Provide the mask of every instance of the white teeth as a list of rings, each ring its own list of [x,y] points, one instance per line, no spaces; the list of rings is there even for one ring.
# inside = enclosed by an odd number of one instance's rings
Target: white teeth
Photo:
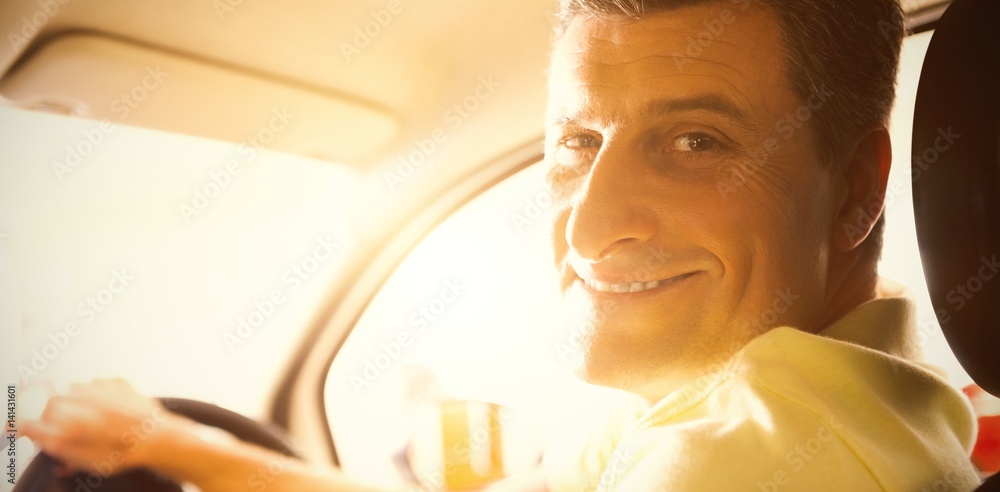
[[[652,289],[660,286],[660,281],[652,281],[644,283],[639,282],[616,284],[607,283],[595,280],[585,280],[584,283],[591,289],[599,292],[614,293],[620,294],[623,293],[634,293]]]

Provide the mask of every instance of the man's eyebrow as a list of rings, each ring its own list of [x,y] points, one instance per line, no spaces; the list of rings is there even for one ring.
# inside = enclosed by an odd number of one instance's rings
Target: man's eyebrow
[[[747,116],[737,105],[727,98],[716,94],[704,94],[694,96],[671,99],[661,99],[653,101],[646,106],[645,113],[650,116],[656,116],[682,112],[705,111],[714,113],[745,123],[749,122]]]
[[[653,118],[677,113],[703,111],[717,114],[731,119],[744,126],[751,126],[749,118],[737,105],[727,98],[717,94],[703,94],[693,96],[668,99],[658,99],[648,103],[642,111],[643,116]],[[559,126],[568,126],[593,118],[594,114],[585,108],[577,114],[561,116],[553,120],[551,124]],[[617,115],[614,119],[621,119]]]

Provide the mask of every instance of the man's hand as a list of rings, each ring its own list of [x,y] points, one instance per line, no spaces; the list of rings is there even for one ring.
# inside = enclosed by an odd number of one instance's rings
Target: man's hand
[[[339,491],[376,491],[379,490],[347,479],[338,469],[314,466],[262,448],[235,440],[206,439],[200,424],[170,413],[155,401],[139,394],[125,381],[118,379],[73,385],[67,394],[51,397],[38,421],[24,421],[20,430],[47,453],[65,463],[70,471],[98,473],[106,477],[137,467],[149,468],[179,482],[190,482],[205,492],[227,492],[235,490],[266,490],[270,492]]]
[[[124,379],[98,380],[88,384],[73,384],[66,395],[57,395],[50,398],[39,420],[22,423],[22,432],[45,452],[61,461],[72,471],[96,472],[106,477],[129,469],[146,465],[149,461],[149,441],[167,427],[179,425],[180,418],[169,414],[158,402],[138,394]]]

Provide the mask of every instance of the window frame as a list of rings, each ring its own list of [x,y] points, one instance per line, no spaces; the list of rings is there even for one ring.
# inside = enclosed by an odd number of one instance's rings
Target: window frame
[[[326,379],[334,360],[369,305],[397,268],[422,241],[443,222],[475,198],[522,170],[543,160],[544,138],[540,137],[503,156],[486,163],[469,173],[411,200],[405,200],[399,204],[400,209],[416,212],[398,215],[393,222],[382,228],[375,239],[359,246],[354,257],[347,261],[351,265],[338,280],[296,353],[276,393],[270,420],[295,435],[313,437],[308,441],[302,437],[297,444],[307,455],[320,454],[335,466],[340,464],[328,416],[324,394]],[[298,428],[309,429],[313,432],[295,432]]]

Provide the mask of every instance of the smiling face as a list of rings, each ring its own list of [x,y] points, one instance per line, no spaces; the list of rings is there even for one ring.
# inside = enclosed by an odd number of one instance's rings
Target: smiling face
[[[834,96],[825,92],[802,98],[788,80],[778,14],[767,8],[735,8],[725,1],[648,14],[640,20],[577,16],[555,46],[550,74],[546,151],[550,183],[557,207],[553,236],[557,263],[563,276],[563,288],[570,306],[585,314],[580,339],[582,354],[581,377],[591,382],[633,391],[655,400],[725,358],[768,328],[785,325],[816,332],[823,316],[831,238],[838,209],[845,199],[845,188],[822,159],[810,119]]]

